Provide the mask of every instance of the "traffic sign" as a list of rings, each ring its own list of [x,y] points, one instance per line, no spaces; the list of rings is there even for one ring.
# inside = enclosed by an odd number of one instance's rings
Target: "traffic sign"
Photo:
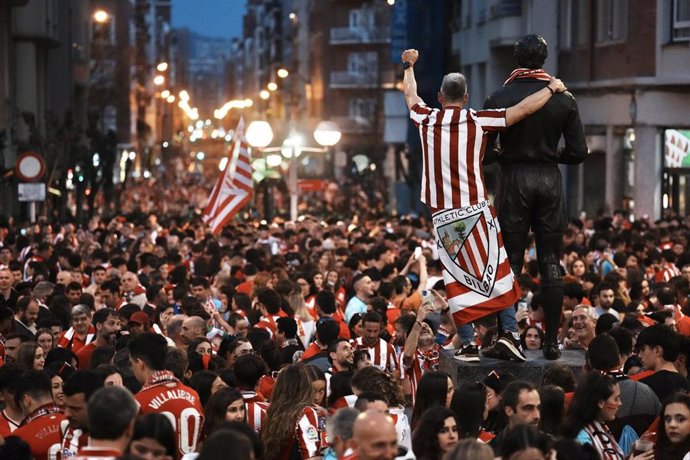
[[[23,202],[29,202],[44,201],[46,197],[46,190],[45,183],[18,183],[18,201]]]
[[[27,151],[21,155],[17,160],[15,170],[18,177],[25,182],[35,182],[42,179],[46,170],[46,165],[42,155],[32,151]]]

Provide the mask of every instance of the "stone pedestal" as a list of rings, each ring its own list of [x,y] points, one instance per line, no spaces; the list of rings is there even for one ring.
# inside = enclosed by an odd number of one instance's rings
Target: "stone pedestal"
[[[506,371],[512,373],[517,379],[529,381],[537,385],[541,383],[541,379],[545,371],[550,367],[557,364],[570,366],[576,375],[582,374],[582,370],[585,363],[585,352],[580,350],[564,350],[560,359],[556,361],[549,361],[543,358],[541,350],[526,352],[527,361],[523,363],[481,357],[480,363],[467,363],[459,361],[454,357],[454,350],[442,350],[440,357],[441,369],[449,374],[456,384],[481,381],[493,370]]]

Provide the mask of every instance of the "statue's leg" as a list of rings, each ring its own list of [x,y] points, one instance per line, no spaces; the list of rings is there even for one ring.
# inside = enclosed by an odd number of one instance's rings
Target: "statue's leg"
[[[544,311],[546,331],[545,344],[556,344],[561,315],[563,299],[563,290],[562,269],[560,262],[562,243],[562,234],[559,232],[550,232],[546,233],[536,232],[536,248],[541,280],[541,288],[542,300]]]

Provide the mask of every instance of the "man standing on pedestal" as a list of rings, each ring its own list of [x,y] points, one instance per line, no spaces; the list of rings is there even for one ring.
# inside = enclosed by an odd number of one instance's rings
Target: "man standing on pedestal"
[[[500,166],[495,202],[496,209],[511,267],[516,277],[521,275],[529,229],[535,233],[541,283],[542,302],[545,314],[546,335],[543,351],[545,359],[555,360],[560,357],[557,340],[563,297],[562,269],[560,265],[563,232],[566,224],[563,190],[558,164],[579,164],[585,160],[587,153],[586,142],[575,99],[570,93],[557,94],[540,110],[500,134],[500,145],[496,159]],[[540,35],[528,35],[515,44],[514,55],[518,65],[501,88],[488,97],[485,104],[486,109],[510,106],[544,89],[551,78],[542,68],[547,56],[547,44]],[[490,134],[487,143],[487,164],[493,152],[496,134]],[[562,134],[566,146],[562,150],[557,149]]]
[[[498,223],[483,182],[482,161],[485,151],[485,133],[501,131],[540,109],[557,92],[566,91],[559,79],[550,79],[549,84],[531,96],[507,105],[507,109],[477,111],[463,108],[468,99],[466,80],[462,74],[452,72],[444,77],[437,97],[443,109],[432,109],[419,97],[413,68],[418,58],[417,50],[405,50],[402,56],[404,72],[404,92],[411,119],[419,129],[422,146],[423,168],[421,200],[431,208],[439,255],[444,267],[443,273],[449,305],[461,339],[461,347],[456,354],[457,359],[468,362],[480,360],[471,322],[494,312],[498,313],[501,329],[498,342],[483,354],[491,357],[524,361],[525,357],[521,349],[513,305],[518,300],[519,290],[505,252]]]

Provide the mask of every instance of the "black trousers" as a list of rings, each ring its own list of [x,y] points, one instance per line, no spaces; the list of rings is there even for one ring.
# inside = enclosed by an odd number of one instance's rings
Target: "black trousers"
[[[557,165],[551,164],[522,165],[502,166],[498,179],[496,199],[496,208],[505,246],[511,266],[517,277],[522,271],[529,230],[534,231],[541,283],[542,300],[544,311],[546,331],[545,343],[556,343],[561,314],[563,295],[562,269],[560,265],[562,250],[562,236],[565,225],[564,203],[561,176]]]

